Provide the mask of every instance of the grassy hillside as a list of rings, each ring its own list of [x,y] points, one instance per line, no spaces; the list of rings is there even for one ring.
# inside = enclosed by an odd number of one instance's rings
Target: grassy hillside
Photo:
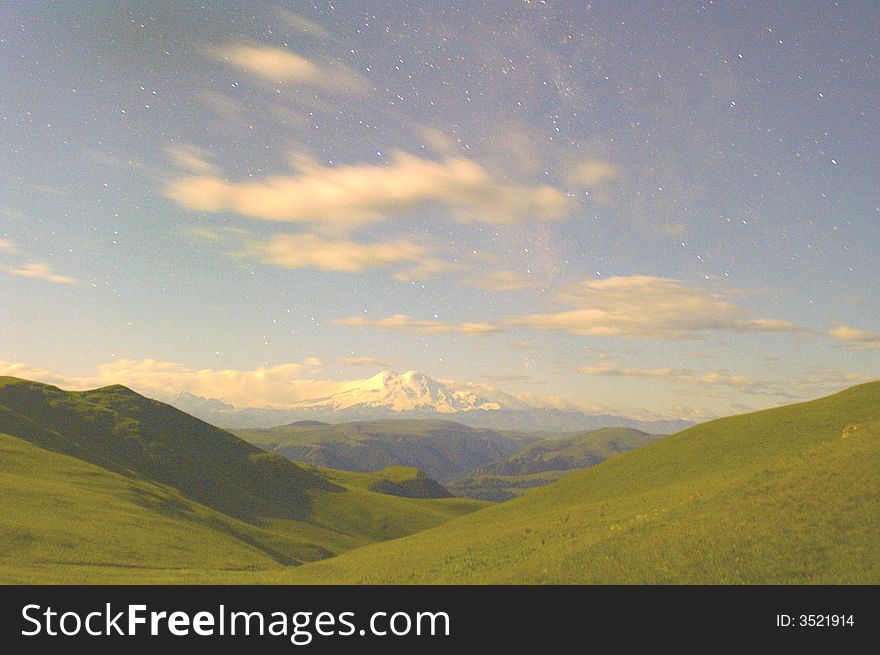
[[[452,498],[453,496],[446,488],[428,477],[419,469],[401,466],[392,466],[378,471],[367,473],[346,471],[316,467],[311,468],[326,479],[339,484],[402,497],[413,498]]]
[[[514,453],[523,445],[540,438],[530,434],[471,428],[450,420],[402,420],[361,421],[348,423],[331,424],[309,421],[268,429],[235,430],[235,434],[257,446],[278,453],[291,460],[336,469],[367,472],[398,465],[420,469],[428,476],[442,483],[468,474],[481,466],[498,461]]]
[[[307,470],[174,409],[118,386],[87,392],[66,392],[54,387],[10,378],[0,378],[0,540],[0,582],[135,580],[146,570],[168,581],[183,579],[191,569],[211,570],[215,580],[224,581],[228,569],[276,568],[319,559],[359,546],[421,530],[480,507],[480,503],[457,499],[409,499],[376,492],[321,471]],[[371,484],[395,477],[376,475]],[[410,471],[408,479],[419,479]]]
[[[330,560],[271,575],[248,576],[251,580],[307,583],[880,583],[880,392],[880,383],[872,383],[812,402],[713,421],[683,431],[514,499],[412,536],[360,549]]]
[[[530,443],[505,459],[482,467],[470,476],[448,483],[448,488],[459,496],[497,501],[507,500],[536,487],[542,486],[559,479],[569,471],[593,466],[612,456],[638,448],[660,438],[632,428],[603,428],[563,438],[545,439]]]

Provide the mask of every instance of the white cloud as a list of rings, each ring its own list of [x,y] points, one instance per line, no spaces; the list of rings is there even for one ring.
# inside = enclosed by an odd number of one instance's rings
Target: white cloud
[[[479,164],[465,158],[446,158],[438,161],[420,158],[398,150],[383,164],[355,164],[343,166],[325,166],[301,159],[295,163],[295,174],[237,183],[212,175],[187,176],[170,182],[164,189],[165,195],[182,206],[196,211],[219,212],[228,210],[254,219],[285,222],[322,224],[336,228],[363,226],[397,216],[410,215],[433,205],[445,206],[454,218],[462,222],[513,223],[529,220],[544,221],[561,220],[571,213],[577,202],[572,197],[551,186],[518,186],[501,183]]]
[[[586,160],[565,175],[565,181],[572,186],[591,188],[601,187],[604,183],[620,176],[620,171],[616,166],[607,162],[598,160]]]
[[[0,237],[0,252],[15,253],[18,251],[16,244],[10,239]]]
[[[452,155],[458,148],[456,141],[437,128],[421,125],[417,125],[415,129],[424,146],[436,153],[442,155]]]
[[[216,174],[218,171],[216,167],[208,161],[209,154],[207,150],[195,146],[184,144],[180,144],[175,146],[165,148],[164,152],[174,165],[191,173],[200,174]]]
[[[452,323],[436,320],[424,320],[416,319],[404,314],[395,314],[381,319],[369,319],[358,316],[344,318],[333,320],[334,324],[352,327],[364,327],[390,331],[395,331],[425,335],[432,335],[456,333],[472,336],[485,336],[501,332],[501,327],[486,323]]]
[[[274,84],[291,83],[303,85],[336,94],[361,96],[369,92],[371,85],[361,74],[338,62],[319,63],[304,57],[284,48],[255,44],[229,44],[212,51],[213,57]]]
[[[453,265],[433,257],[426,247],[401,238],[395,240],[369,243],[360,243],[345,239],[329,239],[311,234],[278,234],[264,242],[253,242],[248,245],[249,252],[265,263],[281,267],[294,269],[311,267],[332,271],[355,272],[406,263],[415,265],[424,276],[449,269]],[[401,272],[397,275],[417,275],[413,273]]]
[[[849,347],[859,349],[880,349],[880,332],[872,332],[849,326],[840,322],[834,322],[832,328],[827,334],[835,339],[842,341]]]
[[[7,270],[10,274],[18,276],[38,279],[58,284],[73,285],[77,284],[77,280],[71,276],[54,273],[52,268],[48,264],[37,262],[28,262],[22,267],[11,267]]]
[[[507,324],[542,330],[562,330],[575,335],[633,338],[653,338],[666,339],[696,337],[706,332],[718,330],[735,331],[788,331],[799,330],[797,326],[787,321],[748,317],[749,312],[731,301],[731,294],[714,291],[686,284],[679,280],[649,276],[620,276],[603,279],[590,279],[569,287],[558,294],[557,301],[575,308],[559,312],[524,315],[505,319]]]

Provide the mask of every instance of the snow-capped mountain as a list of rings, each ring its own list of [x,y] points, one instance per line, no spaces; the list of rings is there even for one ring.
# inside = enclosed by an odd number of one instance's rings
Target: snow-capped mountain
[[[295,403],[291,409],[318,409],[345,410],[359,408],[387,409],[396,412],[433,412],[445,414],[478,410],[495,411],[502,409],[502,405],[496,400],[483,397],[472,391],[453,388],[416,371],[411,370],[399,375],[387,369],[365,380],[354,382],[347,388],[329,397]]]
[[[651,433],[672,433],[689,426],[688,422],[679,420],[647,421],[612,415],[589,414],[574,407],[560,405],[546,406],[539,399],[525,400],[483,385],[459,384],[438,381],[414,370],[399,374],[385,370],[369,378],[350,382],[335,394],[322,398],[298,401],[282,407],[262,407],[236,408],[223,402],[183,393],[168,400],[171,404],[210,423],[228,428],[271,427],[302,421],[318,421],[332,423],[381,419],[441,418],[477,428],[485,428],[528,431],[570,432],[605,427],[633,427]]]

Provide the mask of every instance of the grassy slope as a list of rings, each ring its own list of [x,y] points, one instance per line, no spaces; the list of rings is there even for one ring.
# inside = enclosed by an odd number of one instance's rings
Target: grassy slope
[[[603,428],[562,438],[546,439],[530,443],[503,460],[484,466],[470,476],[448,483],[448,488],[459,496],[497,501],[507,500],[536,487],[543,486],[559,479],[572,470],[587,468],[618,454],[636,449],[660,438],[632,428]]]
[[[192,569],[209,569],[212,580],[225,581],[226,569],[273,568],[326,557],[379,540],[406,535],[479,508],[483,504],[459,499],[429,500],[401,498],[379,493],[321,472],[308,471],[275,455],[264,453],[229,434],[121,387],[75,393],[10,378],[0,378],[0,540],[5,547],[0,554],[0,582],[140,581],[144,572],[166,581],[184,580]]]
[[[442,482],[465,475],[483,465],[500,460],[513,453],[525,444],[539,439],[532,434],[472,428],[447,420],[395,419],[334,424],[281,426],[276,428],[234,430],[235,434],[255,445],[282,455],[293,461],[352,471],[374,471],[396,465],[419,468],[431,478]]]
[[[708,422],[615,458],[521,497],[406,538],[363,548],[330,560],[271,575],[248,576],[250,580],[268,582],[335,583],[880,583],[880,396],[880,383],[871,383],[817,401]]]

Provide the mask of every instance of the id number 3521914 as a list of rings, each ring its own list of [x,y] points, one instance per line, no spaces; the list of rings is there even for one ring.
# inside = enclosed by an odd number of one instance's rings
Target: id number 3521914
[[[799,627],[822,628],[824,627],[833,628],[853,627],[855,624],[854,615],[850,614],[776,614],[776,627]]]

